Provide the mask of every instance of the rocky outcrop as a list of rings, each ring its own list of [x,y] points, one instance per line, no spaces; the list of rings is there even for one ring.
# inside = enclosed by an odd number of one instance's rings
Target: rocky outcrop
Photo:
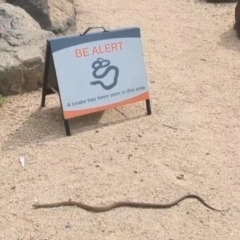
[[[69,30],[74,30],[76,26],[76,13],[73,5],[74,1],[66,0],[6,0],[6,2],[22,8],[34,19],[39,23],[42,29],[46,30],[51,31],[57,34],[64,33]]]
[[[0,94],[7,95],[16,94],[36,90],[42,85],[45,57],[46,39],[55,35],[54,33],[59,34],[66,34],[70,31],[74,31],[76,24],[76,13],[74,4],[74,0],[0,0]]]
[[[207,2],[212,3],[233,3],[239,1],[237,0],[206,0]]]
[[[238,0],[238,2],[235,8],[235,18],[234,29],[236,30],[238,38],[240,38],[240,0]]]
[[[44,56],[46,43],[46,39],[55,35],[50,31],[42,30],[40,26],[26,11],[19,7],[16,7],[7,3],[2,3],[0,6],[0,21],[1,25],[0,32],[0,94],[6,95],[22,93],[23,92],[37,90],[39,87],[42,81],[44,65]]]

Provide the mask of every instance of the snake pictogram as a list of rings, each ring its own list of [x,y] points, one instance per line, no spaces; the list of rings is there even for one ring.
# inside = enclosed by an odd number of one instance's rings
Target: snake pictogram
[[[92,74],[94,78],[98,79],[102,79],[108,75],[108,74],[111,70],[115,72],[113,81],[114,82],[109,85],[105,85],[102,81],[93,81],[89,83],[92,85],[97,85],[97,84],[101,85],[102,88],[106,90],[109,90],[116,86],[118,79],[119,73],[119,69],[115,66],[108,66],[110,65],[110,61],[109,60],[105,60],[101,58],[98,58],[97,60],[93,62],[92,67],[94,70]],[[97,73],[98,69],[99,70],[105,68],[106,68],[104,72],[101,74]]]

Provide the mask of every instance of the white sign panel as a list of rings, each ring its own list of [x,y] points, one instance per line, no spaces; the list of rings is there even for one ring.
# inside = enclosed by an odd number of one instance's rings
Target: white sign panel
[[[140,33],[140,28],[130,28],[112,31],[82,35],[65,38],[52,39],[50,42],[59,88],[65,120],[82,115],[144,100],[149,99],[149,93]]]

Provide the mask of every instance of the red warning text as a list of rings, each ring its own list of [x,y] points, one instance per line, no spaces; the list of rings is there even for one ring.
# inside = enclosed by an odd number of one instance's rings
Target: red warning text
[[[103,45],[95,46],[91,48],[86,48],[76,49],[75,52],[75,56],[78,58],[87,57],[93,55],[101,55],[99,54],[114,52],[123,50],[123,42],[117,42],[115,43],[111,43]]]

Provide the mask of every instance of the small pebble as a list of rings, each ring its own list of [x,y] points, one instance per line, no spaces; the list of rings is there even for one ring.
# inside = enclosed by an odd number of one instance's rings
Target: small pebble
[[[175,177],[180,180],[184,179],[184,174],[179,174]]]
[[[64,226],[67,228],[72,228],[72,226],[70,222],[66,222],[68,223]]]

